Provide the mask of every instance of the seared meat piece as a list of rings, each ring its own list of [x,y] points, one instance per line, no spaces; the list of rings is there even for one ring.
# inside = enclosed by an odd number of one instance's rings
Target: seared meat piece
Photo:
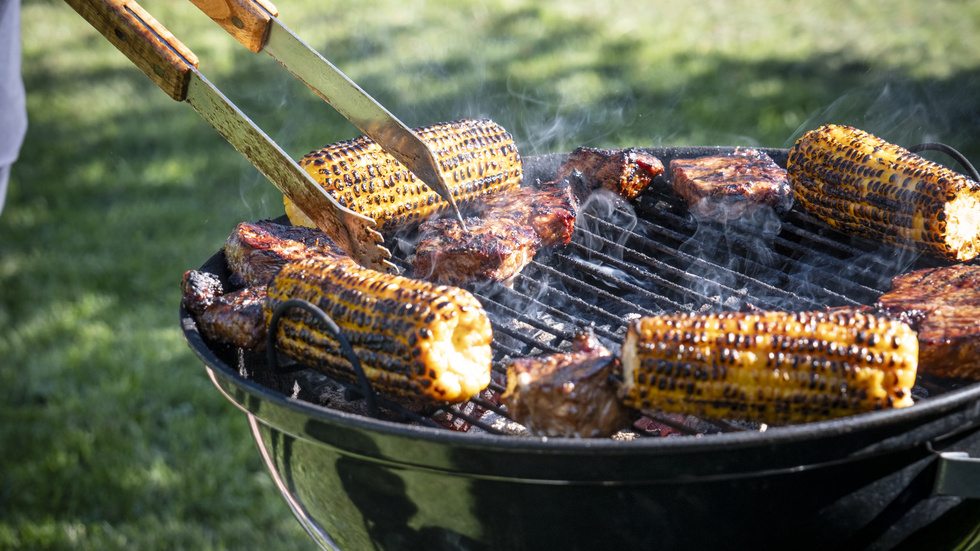
[[[658,159],[634,149],[614,150],[578,148],[563,165],[555,181],[511,190],[489,199],[475,207],[475,216],[466,222],[469,232],[465,234],[454,221],[446,219],[422,224],[416,251],[415,276],[440,283],[461,284],[472,281],[506,281],[518,273],[532,258],[538,249],[566,245],[571,241],[580,201],[597,189],[609,189],[629,199],[641,192],[655,176],[663,172],[663,166]]]
[[[463,232],[455,220],[447,219],[425,222],[420,227],[420,238],[416,246],[415,277],[441,283],[457,285],[475,281],[507,281],[520,272],[531,260],[540,248],[567,245],[572,238],[578,206],[570,184],[564,180],[512,190],[490,199],[475,210],[477,215],[466,220],[468,232]]]
[[[254,223],[246,222],[239,223],[230,235],[225,244],[224,249],[228,264],[232,271],[232,283],[239,285],[260,285],[268,283],[286,262],[318,256],[341,258],[347,258],[344,252],[320,229],[297,226],[282,225],[266,220]]]
[[[224,293],[223,285],[219,277],[213,274],[196,270],[188,270],[184,275],[181,282],[182,298],[181,304],[188,311],[196,316],[201,314],[205,309],[213,303],[215,299]]]
[[[248,287],[216,297],[196,318],[197,325],[202,334],[211,339],[222,343],[253,350],[265,349],[268,321],[262,307],[266,300],[267,292],[266,285],[252,287]]]
[[[702,216],[722,221],[734,220],[752,213],[762,206],[771,207],[779,213],[787,211],[792,205],[793,195],[788,182],[786,170],[776,165],[768,155],[755,149],[737,149],[732,154],[689,159],[675,159],[670,162],[671,183],[675,193],[686,200],[691,211]]]
[[[614,375],[618,374],[619,362],[593,335],[591,331],[585,331],[577,335],[571,352],[511,360],[507,368],[507,391],[500,397],[512,418],[523,425],[534,435],[554,437],[606,437],[630,426],[630,415],[618,398]]]
[[[895,277],[892,281],[892,290],[880,297],[876,304],[879,308],[909,324],[918,334],[920,372],[942,377],[980,379],[980,287],[980,266],[958,264],[951,266],[919,270]]]
[[[414,277],[442,284],[459,285],[468,282],[491,281],[507,281],[521,271],[532,259],[539,247],[540,240],[535,232],[518,218],[501,215],[480,218],[470,217],[465,220],[468,231],[464,232],[455,219],[442,219],[423,223],[420,227],[420,237],[416,247],[414,263]]]
[[[559,169],[558,180],[570,179],[575,187],[575,194],[580,201],[584,201],[596,189],[607,189],[629,200],[639,195],[652,181],[657,176],[664,172],[664,166],[659,159],[636,148],[622,149],[601,149],[580,147],[574,150]]]
[[[540,238],[542,247],[565,246],[571,241],[578,209],[578,201],[568,180],[556,180],[556,181],[518,188],[491,198],[476,209],[476,213],[481,217],[497,217],[514,218],[528,225]]]

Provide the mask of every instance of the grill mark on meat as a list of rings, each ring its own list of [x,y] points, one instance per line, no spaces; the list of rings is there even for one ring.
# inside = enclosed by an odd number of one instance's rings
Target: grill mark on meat
[[[771,207],[778,213],[787,212],[792,206],[792,193],[785,169],[780,167],[766,154],[755,149],[740,149],[729,155],[710,156],[691,159],[675,159],[670,162],[671,185],[674,192],[686,201],[691,211],[701,216],[721,221],[734,220],[751,214],[763,206]]]

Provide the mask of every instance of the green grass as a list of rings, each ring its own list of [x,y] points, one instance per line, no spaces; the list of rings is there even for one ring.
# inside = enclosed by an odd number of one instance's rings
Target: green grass
[[[23,7],[24,69],[31,125],[0,221],[0,549],[308,549],[313,547],[264,471],[242,415],[216,392],[180,336],[177,321],[180,276],[216,251],[237,221],[281,215],[281,195],[187,106],[170,100],[67,5],[53,0],[25,0]],[[498,0],[480,3],[440,0],[364,1],[347,4],[280,0],[281,18],[411,126],[477,115],[491,117],[513,132],[524,155],[591,146],[690,144],[788,146],[802,131],[830,121],[857,125],[901,144],[940,139],[980,160],[980,4],[963,2],[896,1],[882,14],[874,2],[651,2],[648,8],[625,2]],[[199,55],[203,72],[295,157],[330,142],[355,136],[358,132],[264,55],[249,54],[188,2],[146,2],[142,4]]]

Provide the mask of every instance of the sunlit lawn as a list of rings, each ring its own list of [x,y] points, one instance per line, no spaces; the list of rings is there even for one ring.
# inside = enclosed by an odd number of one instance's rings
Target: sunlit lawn
[[[53,0],[25,0],[23,7],[24,67],[31,126],[0,222],[0,549],[308,549],[312,547],[262,467],[242,415],[215,391],[178,333],[179,277],[216,251],[237,221],[281,215],[281,195],[186,105],[172,101],[67,5]],[[629,2],[499,0],[487,2],[401,0],[346,3],[282,0],[277,5],[284,21],[411,126],[466,117],[491,117],[513,133],[524,156],[590,146],[693,144],[789,146],[800,133],[827,121],[857,125],[900,144],[939,140],[980,160],[980,4],[959,2],[896,1],[879,14],[874,2],[651,2],[645,7]],[[358,132],[264,54],[251,54],[188,3],[157,1],[142,4],[201,58],[201,69],[294,157]]]

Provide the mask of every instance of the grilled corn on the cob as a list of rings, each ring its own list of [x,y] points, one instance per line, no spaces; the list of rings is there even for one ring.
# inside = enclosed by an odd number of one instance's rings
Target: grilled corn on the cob
[[[963,261],[973,259],[980,251],[980,185],[953,171],[863,131],[848,126],[828,125],[805,134],[790,151],[787,168],[797,203],[819,219],[840,230],[911,248],[946,259]]]
[[[785,312],[737,313],[691,315],[685,314],[640,318],[629,326],[622,349],[624,383],[620,391],[625,403],[632,408],[691,414],[706,417],[777,423],[798,423],[912,404],[911,391],[916,375],[918,345],[915,333],[904,323],[863,313],[837,310],[830,312],[789,313]]]
[[[350,343],[374,389],[388,397],[448,402],[466,400],[487,386],[490,380],[492,333],[490,323],[479,301],[465,290],[383,273],[358,266],[352,262],[332,262],[310,259],[291,263],[283,267],[269,285],[266,312],[269,316],[281,302],[290,299],[304,299],[319,307],[330,316]],[[335,378],[354,382],[357,376],[335,338],[305,311],[295,310],[281,317],[275,337],[277,349],[289,357],[312,366]]]
[[[321,186],[344,206],[375,220],[379,230],[386,235],[411,227],[431,216],[448,211],[449,204],[367,136],[326,146],[305,156],[298,162]],[[433,148],[457,204],[460,210],[490,195],[518,186],[522,178],[522,162],[512,136],[493,121],[464,119],[415,129],[420,138]],[[294,225],[313,226],[312,222],[288,198],[284,198],[287,216]]]

